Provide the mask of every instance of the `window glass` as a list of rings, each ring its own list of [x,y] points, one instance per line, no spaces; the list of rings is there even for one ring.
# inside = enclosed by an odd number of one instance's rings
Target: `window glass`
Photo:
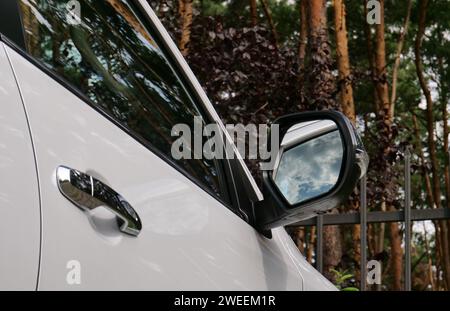
[[[218,170],[217,163],[208,159],[176,160],[171,157],[171,145],[178,137],[171,137],[171,129],[176,124],[187,124],[193,129],[195,117],[201,117],[201,114],[150,32],[145,27],[134,12],[129,1],[113,0],[100,1],[96,0],[61,1],[53,0],[19,0],[25,32],[26,47],[29,54],[40,61],[87,96],[93,103],[141,138],[145,140],[184,169],[188,174],[220,196]]]

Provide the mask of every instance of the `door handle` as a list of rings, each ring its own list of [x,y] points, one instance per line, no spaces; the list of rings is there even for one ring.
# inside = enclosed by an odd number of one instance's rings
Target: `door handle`
[[[75,205],[85,211],[93,210],[98,207],[103,206],[116,215],[119,227],[122,232],[135,236],[138,236],[142,228],[141,220],[136,212],[133,208],[121,195],[105,184],[89,175],[73,169],[63,166],[58,166],[56,174],[58,187],[61,193],[70,201]]]

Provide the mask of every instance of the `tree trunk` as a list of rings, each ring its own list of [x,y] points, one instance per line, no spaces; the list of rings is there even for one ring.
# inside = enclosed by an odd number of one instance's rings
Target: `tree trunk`
[[[334,10],[334,17],[336,41],[336,46],[339,75],[339,79],[338,83],[340,92],[340,104],[345,115],[355,124],[356,119],[352,85],[350,67],[346,21],[346,10],[344,0],[333,0]]]
[[[378,100],[378,118],[382,122],[379,134],[384,137],[384,141],[381,146],[382,158],[385,159],[389,156],[393,142],[392,133],[393,115],[391,115],[391,104],[389,96],[387,73],[385,34],[384,9],[384,0],[380,0],[380,23],[376,25],[375,30],[376,49],[375,56],[375,77],[376,89]],[[389,223],[390,232],[392,270],[394,274],[394,289],[398,290],[401,289],[402,263],[402,256],[401,239],[399,235],[399,228],[398,223]],[[383,194],[381,205],[385,205],[387,210],[394,210],[394,208]],[[391,164],[386,161],[386,170]],[[380,240],[385,238],[380,235]]]
[[[376,67],[375,62],[375,56],[373,52],[373,45],[372,40],[371,25],[366,22],[365,24],[364,22],[364,31],[366,39],[368,62],[371,75],[371,79],[374,86],[373,95],[375,110],[377,111],[379,106],[379,102],[377,90],[376,76],[375,67]],[[367,1],[369,0],[365,0],[364,3],[364,16],[368,16]]]
[[[440,209],[441,203],[441,194],[437,153],[435,138],[433,107],[434,105],[428,85],[428,82],[424,75],[424,71],[421,56],[421,48],[426,26],[426,17],[428,5],[428,0],[422,0],[420,3],[419,25],[415,43],[415,55],[416,71],[422,91],[425,97],[427,106],[426,114],[427,118],[428,146],[430,156],[432,172],[432,185],[435,207]],[[441,261],[447,286],[450,286],[450,269],[449,242],[447,222],[443,221],[439,221],[442,255]]]
[[[257,4],[256,0],[250,0],[250,8],[251,24],[254,28],[257,24]]]
[[[301,0],[300,3],[299,7],[300,13],[300,26],[299,47],[299,62],[300,70],[304,70],[305,64],[306,51],[307,43],[308,30],[307,13],[307,5],[306,0]]]
[[[392,222],[389,225],[389,229],[391,245],[391,258],[392,262],[391,266],[394,278],[393,289],[397,291],[402,290],[402,286],[401,282],[403,270],[402,266],[403,254],[401,245],[402,243],[402,238],[400,234],[399,229],[398,223]],[[393,207],[390,211],[396,211]]]
[[[438,62],[441,80],[440,91],[443,119],[443,138],[444,142],[443,146],[444,162],[444,176],[445,184],[446,204],[445,208],[450,208],[450,185],[449,158],[450,154],[449,145],[449,135],[450,133],[448,123],[448,109],[447,105],[448,101],[447,93],[448,89],[447,84],[442,78],[445,74],[445,71],[442,57],[438,58]],[[447,235],[447,251],[450,246],[450,220],[445,223],[445,231]],[[447,290],[450,286],[450,279],[447,279]],[[450,271],[450,265],[446,268]],[[450,257],[450,254],[447,255]]]
[[[394,115],[397,87],[398,73],[399,68],[400,64],[400,59],[403,49],[405,38],[408,31],[409,26],[409,22],[411,14],[412,4],[412,0],[408,0],[406,17],[404,23],[403,28],[400,35],[397,46],[395,59],[392,77],[392,87],[390,103],[390,109],[389,114],[392,119]]]
[[[424,155],[422,142],[420,137],[420,133],[416,115],[414,113],[412,117],[413,122],[414,134],[415,135],[422,174],[421,174],[425,184],[426,199],[429,206],[429,208],[435,208],[433,193],[431,182],[427,167],[428,166],[425,160],[425,155]],[[439,262],[443,256],[443,252],[441,240],[440,227],[439,222],[433,222],[435,227],[436,247],[436,270],[437,268],[436,275],[439,275],[440,267]],[[439,288],[439,278],[437,278],[436,287]]]
[[[305,228],[303,227],[296,227],[294,230],[293,235],[294,241],[298,248],[301,253],[304,254],[305,248],[304,249],[305,235]]]
[[[326,0],[310,0],[308,3],[308,24],[309,36],[308,43],[309,51],[308,78],[308,90],[311,109],[327,109],[332,108],[339,109],[334,98],[335,88],[334,77],[332,73],[332,64],[330,43],[328,38],[326,12]],[[324,275],[330,279],[334,278],[329,269],[336,267],[340,263],[342,255],[342,246],[339,226],[325,226],[323,230],[323,259]]]
[[[424,238],[425,248],[426,254],[427,252],[428,264],[428,273],[431,287],[432,291],[436,291],[436,282],[434,281],[433,266],[432,259],[432,255],[430,249],[429,242],[427,234],[427,229],[425,225],[425,222],[423,222]]]
[[[371,80],[373,84],[373,96],[374,110],[378,111],[379,104],[380,100],[379,101],[377,90],[376,75],[375,68],[376,68],[374,51],[372,39],[372,34],[371,25],[367,21],[364,25],[364,32],[366,40],[366,48],[368,60],[369,69],[371,76]],[[368,245],[371,247],[371,252],[372,256],[381,253],[384,249],[385,222],[378,224],[374,224],[369,226],[370,233],[368,237],[370,242],[373,242]],[[367,8],[368,0],[364,0],[364,16],[368,16],[368,10]],[[364,119],[365,123],[365,130],[368,130],[368,125],[367,114]],[[381,207],[381,211],[385,210],[385,202],[382,202]]]
[[[447,208],[450,208],[450,183],[449,160],[449,140],[448,113],[448,109],[447,105],[448,101],[447,94],[447,85],[444,80],[445,71],[442,57],[438,57],[438,65],[440,80],[440,97],[442,113],[443,123],[443,146],[442,151],[445,156],[444,165],[444,170],[445,190],[446,194]]]
[[[324,250],[323,265],[323,273],[326,278],[334,283],[334,278],[335,276],[331,269],[334,269],[340,264],[342,256],[342,250],[340,230],[339,226],[333,226],[325,226],[323,230],[323,246]]]
[[[307,0],[299,0],[300,24],[299,43],[298,48],[299,70],[298,80],[298,84],[300,92],[300,99],[299,106],[304,102],[305,93],[304,95],[305,77],[306,55],[307,50],[308,34],[307,6]]]
[[[361,241],[361,233],[360,229],[362,227],[358,224],[352,227],[352,236],[353,246],[354,252],[353,259],[355,263],[360,263],[358,264],[360,265],[355,267],[355,278],[357,282],[361,282],[361,278],[360,269],[361,265],[368,264],[366,263],[362,263],[361,260],[361,249],[360,245]]]
[[[178,13],[180,18],[183,19],[184,15],[185,7],[185,0],[179,0],[178,5]]]
[[[376,79],[376,87],[379,100],[379,105],[378,110],[382,111],[385,121],[389,122],[390,101],[389,98],[386,63],[385,30],[384,15],[384,0],[380,0],[380,23],[376,25],[375,29],[376,39],[375,67]]]
[[[438,60],[439,74],[441,78],[440,85],[440,95],[442,108],[443,124],[443,146],[442,151],[444,155],[444,178],[445,186],[446,204],[445,208],[450,208],[450,183],[449,160],[449,140],[448,114],[447,105],[448,101],[447,94],[447,85],[443,77],[446,73],[444,68],[443,61],[442,57],[439,57]],[[442,221],[443,227],[443,232],[447,237],[443,243],[447,243],[445,255],[450,257],[449,249],[450,245],[450,239],[449,235],[450,231],[449,226],[450,222],[446,221]],[[449,277],[450,263],[450,258],[448,258],[448,262],[446,262],[446,266],[447,276]],[[450,279],[448,277],[446,281],[447,285],[447,290],[450,286]]]
[[[335,225],[330,226],[324,226],[323,229],[323,275],[333,282],[335,275],[330,270],[337,267],[341,261],[342,255],[342,244],[341,240],[340,227]],[[336,214],[338,210],[333,210],[332,213]]]
[[[267,2],[267,0],[260,0],[265,15],[269,24],[270,29],[273,37],[275,47],[278,48],[279,46],[279,37],[273,20],[271,11],[269,6]]]
[[[338,109],[334,96],[335,88],[334,77],[332,71],[333,67],[332,64],[330,43],[328,37],[327,29],[326,4],[326,0],[308,0],[309,26],[309,40],[308,40],[310,56],[309,75],[308,83],[310,104],[312,109],[326,109],[333,108]]]
[[[193,17],[193,0],[179,0],[179,12],[181,20],[181,36],[179,46],[181,52],[185,57],[189,51],[189,46],[191,34],[192,21]]]
[[[419,128],[416,115],[414,113],[412,117],[413,123],[414,132],[415,136],[417,145],[418,153],[422,170],[422,175],[424,179],[427,200],[430,208],[432,208],[435,206],[434,201],[431,183],[427,168],[427,164],[425,160],[425,154],[424,156],[422,141],[421,141]]]

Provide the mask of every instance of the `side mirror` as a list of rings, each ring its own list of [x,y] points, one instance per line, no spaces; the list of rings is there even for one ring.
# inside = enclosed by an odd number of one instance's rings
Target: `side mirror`
[[[323,213],[339,205],[350,195],[359,179],[366,174],[369,159],[359,135],[349,120],[341,113],[333,111],[299,113],[285,116],[278,119],[273,123],[279,125],[280,144],[278,154],[273,169],[263,172],[263,189],[264,199],[255,209],[255,213],[258,229],[265,231],[276,227],[288,225]]]

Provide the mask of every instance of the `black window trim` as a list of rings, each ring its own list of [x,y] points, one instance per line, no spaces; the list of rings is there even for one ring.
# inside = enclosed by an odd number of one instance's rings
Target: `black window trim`
[[[6,37],[13,41],[16,45],[25,50],[25,39],[23,25],[19,7],[17,0],[0,0],[0,11],[2,14],[0,17],[0,34],[2,38]]]
[[[239,202],[236,198],[237,193],[233,179],[230,170],[230,166],[227,159],[223,160],[229,165],[225,165],[219,159],[214,162],[218,164],[218,174],[220,191],[225,197],[221,199],[216,193],[189,174],[186,170],[172,159],[164,154],[134,131],[117,121],[99,106],[94,103],[83,93],[75,87],[68,81],[50,69],[45,64],[28,53],[25,47],[24,30],[19,7],[17,0],[0,0],[0,2],[5,1],[14,1],[16,4],[14,12],[9,11],[5,14],[18,14],[19,18],[19,22],[17,34],[20,34],[21,40],[17,43],[12,39],[18,39],[17,35],[12,38],[3,33],[3,24],[0,23],[0,41],[4,43],[39,69],[66,89],[72,93],[96,111],[150,151],[190,180],[196,185],[241,218],[246,218],[247,214],[240,209]],[[203,105],[199,97],[192,84],[180,68],[171,51],[167,46],[154,25],[146,18],[140,22],[148,22],[150,28],[157,44],[160,48],[183,85],[187,89],[189,97],[193,97],[195,105],[200,111],[205,120],[209,122],[216,123],[211,115]],[[131,0],[135,13],[139,13],[139,18],[146,15],[142,13],[139,5],[133,0]]]

